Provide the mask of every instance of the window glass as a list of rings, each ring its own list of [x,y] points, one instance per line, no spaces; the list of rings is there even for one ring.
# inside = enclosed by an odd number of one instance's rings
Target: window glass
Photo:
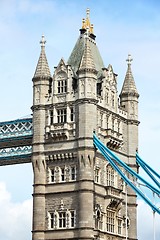
[[[57,123],[66,123],[67,121],[67,113],[66,108],[62,109],[58,109],[57,112]]]
[[[107,186],[113,186],[113,188],[115,184],[114,180],[115,176],[114,175],[114,170],[110,165],[108,166],[107,167],[106,171],[107,177],[106,175],[107,181]]]
[[[58,83],[58,93],[66,93],[67,91],[67,80],[59,80]]]
[[[112,212],[107,210],[107,214],[106,225],[107,231],[110,232],[114,233],[114,212]]]

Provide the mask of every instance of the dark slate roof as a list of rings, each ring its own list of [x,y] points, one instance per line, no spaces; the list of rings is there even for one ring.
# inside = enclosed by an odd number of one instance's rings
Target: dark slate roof
[[[88,49],[90,49],[91,57],[92,60],[93,58],[93,63],[97,72],[101,71],[102,68],[104,68],[103,60],[102,59],[98,49],[95,41],[87,32],[83,32],[78,39],[76,44],[68,60],[68,64],[71,65],[72,68],[75,74],[76,74],[79,69],[81,64],[82,58],[85,52],[86,42],[87,42]]]

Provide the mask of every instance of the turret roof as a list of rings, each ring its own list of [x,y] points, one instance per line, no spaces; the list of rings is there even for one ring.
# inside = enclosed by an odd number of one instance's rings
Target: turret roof
[[[42,35],[42,38],[40,42],[41,46],[41,51],[39,59],[37,65],[34,76],[34,78],[41,77],[51,77],[51,75],[49,67],[46,56],[45,51],[45,45],[46,41],[45,40],[44,35]]]
[[[87,45],[87,59],[89,59],[89,54],[91,55],[90,57],[93,61],[92,66],[94,63],[94,68],[98,71],[105,67],[104,66],[103,61],[100,54],[95,41],[95,36],[93,33],[93,24],[90,24],[89,15],[89,9],[87,9],[87,15],[86,19],[83,19],[82,22],[82,28],[80,29],[80,33],[81,33],[73,50],[68,60],[68,64],[71,65],[72,68],[75,74],[76,74],[81,64],[81,68],[82,66],[81,61],[82,63],[82,57],[83,59],[86,57],[83,57],[86,51],[86,43]]]
[[[131,63],[133,59],[132,59],[130,54],[129,53],[128,58],[126,61],[128,62],[128,66],[126,74],[122,88],[120,96],[128,94],[132,94],[137,95],[137,97],[139,96],[135,83],[132,72],[131,67]]]

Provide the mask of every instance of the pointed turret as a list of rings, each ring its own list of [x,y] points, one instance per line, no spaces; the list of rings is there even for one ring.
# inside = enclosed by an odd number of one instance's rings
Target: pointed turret
[[[45,225],[45,193],[46,173],[45,169],[46,163],[45,164],[44,145],[45,128],[46,114],[46,104],[49,97],[52,80],[47,60],[45,52],[45,39],[43,35],[40,42],[41,46],[41,51],[40,55],[34,76],[32,80],[33,82],[33,104],[32,108],[33,114],[33,128],[32,151],[32,162],[34,174],[34,188],[33,213],[34,211],[33,218],[33,239],[45,239],[44,233]],[[36,155],[38,151],[38,159]],[[38,192],[43,194],[40,196]]]
[[[138,99],[139,96],[135,83],[132,72],[131,67],[131,63],[133,59],[132,59],[130,54],[129,53],[128,58],[126,61],[128,62],[128,66],[125,78],[121,92],[120,97],[121,98],[125,95],[131,95],[129,94],[137,96]]]
[[[97,72],[96,69],[94,62],[94,61],[91,50],[89,43],[89,39],[87,37],[86,40],[83,54],[79,69],[79,71],[84,70],[84,71],[89,70],[87,71],[94,70],[96,72]]]
[[[41,46],[41,51],[39,59],[37,65],[34,76],[34,78],[43,77],[45,77],[50,78],[51,76],[50,70],[48,64],[45,52],[45,45],[46,41],[45,40],[44,35],[42,35],[42,38],[40,42]]]
[[[46,56],[45,51],[45,44],[46,42],[43,34],[40,42],[41,46],[41,51],[40,55],[35,72],[33,79],[33,89],[34,99],[34,103],[33,105],[37,104],[41,104],[46,102],[46,97],[51,93],[52,79]]]
[[[120,97],[120,106],[124,108],[128,113],[128,119],[137,120],[138,120],[138,100],[139,96],[135,83],[132,72],[131,67],[131,63],[133,59],[132,59],[130,54],[129,53],[128,58],[126,61],[128,62],[128,66],[125,78],[121,92]]]

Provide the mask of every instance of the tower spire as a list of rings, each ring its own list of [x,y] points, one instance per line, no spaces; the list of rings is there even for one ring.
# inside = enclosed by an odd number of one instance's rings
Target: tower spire
[[[76,76],[78,70],[83,67],[84,68],[86,60],[86,55],[89,56],[91,57],[87,58],[87,65],[91,67],[92,69],[96,69],[97,72],[101,71],[104,66],[103,61],[100,54],[95,41],[96,36],[94,35],[93,30],[93,24],[90,23],[90,11],[88,8],[86,11],[86,20],[84,17],[82,20],[82,28],[80,29],[80,33],[81,33],[70,56],[68,60],[68,65],[72,65],[71,66]],[[89,64],[89,59],[90,58],[91,61]],[[91,63],[92,62],[94,63],[91,64]],[[82,63],[83,61],[83,65]]]
[[[86,13],[86,20],[84,17],[82,20],[82,30],[86,30],[88,32],[86,33],[93,34],[93,24],[90,23],[90,10],[91,9],[87,8]]]
[[[129,55],[128,53],[128,58],[126,59],[128,66],[126,74],[123,85],[121,92],[120,97],[124,95],[128,95],[133,94],[138,97],[139,97],[139,96],[135,83],[132,72],[131,67],[131,63],[133,60],[130,53]]]
[[[45,52],[45,45],[46,41],[44,36],[43,34],[40,42],[41,46],[41,51],[39,59],[37,65],[34,76],[34,78],[41,77],[46,77],[50,78],[51,76],[50,70],[48,64],[48,63]]]
[[[128,63],[128,65],[131,65],[131,63],[133,60],[130,53],[129,55],[128,53],[128,58],[126,60]]]
[[[45,46],[46,41],[44,36],[43,34],[40,42],[41,46],[41,48],[42,48],[46,47]]]

